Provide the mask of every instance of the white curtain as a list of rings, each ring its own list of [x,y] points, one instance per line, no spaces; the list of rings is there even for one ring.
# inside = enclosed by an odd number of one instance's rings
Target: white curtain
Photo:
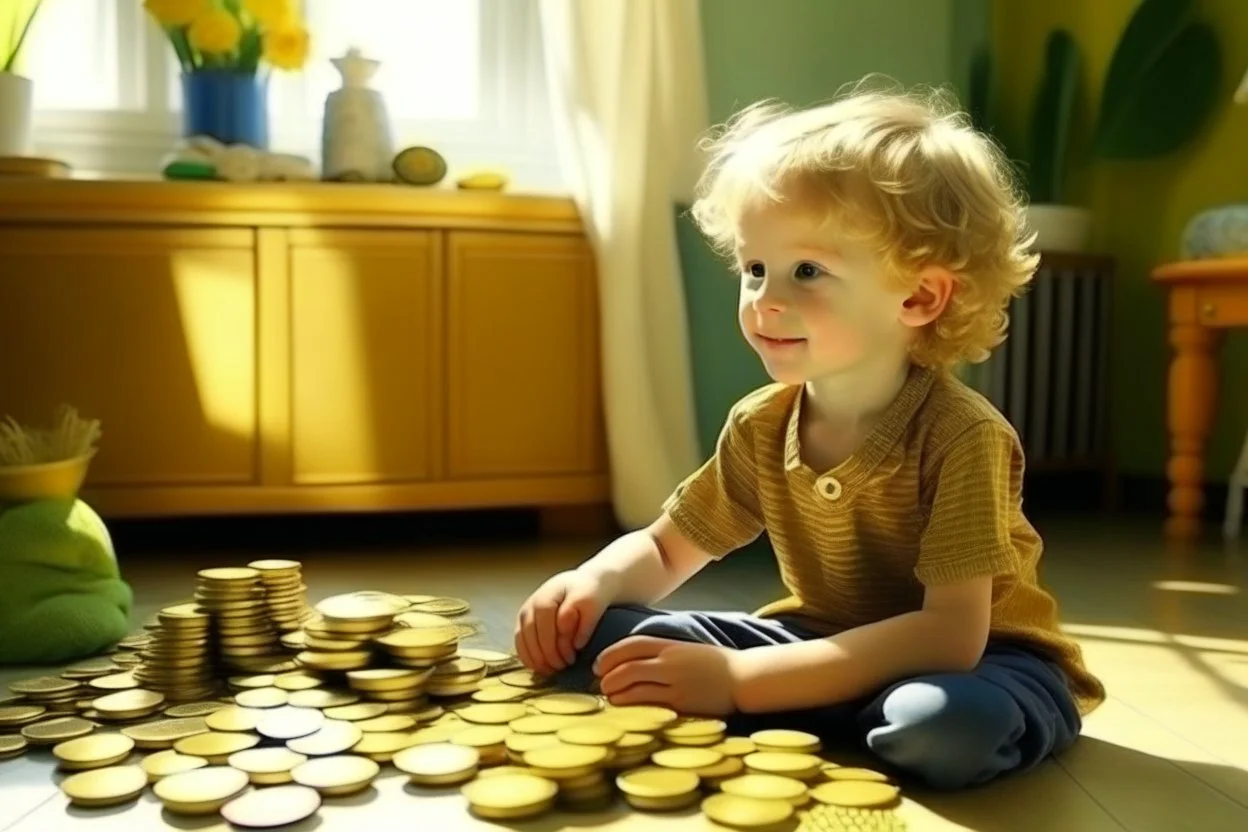
[[[649,524],[674,486],[699,463],[684,292],[674,226],[675,203],[689,201],[701,165],[695,142],[708,125],[698,0],[540,0],[551,99],[561,166],[582,214],[596,256],[600,300],[605,408],[615,515],[626,529]]]

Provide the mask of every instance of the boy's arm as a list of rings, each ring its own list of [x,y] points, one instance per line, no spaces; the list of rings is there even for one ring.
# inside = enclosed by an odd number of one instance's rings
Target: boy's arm
[[[983,576],[927,589],[922,609],[849,630],[828,638],[792,644],[755,648],[732,656],[737,683],[734,703],[743,712],[763,712],[801,709],[851,700],[869,694],[896,680],[928,673],[965,671],[975,668],[987,642],[992,598],[992,576]]]
[[[785,710],[836,703],[871,693],[892,682],[924,673],[966,671],[977,665],[988,640],[995,578],[1019,570],[1013,523],[1021,500],[1023,459],[1016,433],[1004,422],[984,420],[950,441],[937,468],[929,518],[920,540],[915,576],[926,588],[921,609],[843,632],[835,636],[803,643],[759,648],[733,658],[738,708],[748,711]]]
[[[623,535],[577,569],[591,576],[601,585],[611,588],[613,603],[653,604],[663,599],[709,563],[712,557],[678,530],[665,511],[651,526]]]

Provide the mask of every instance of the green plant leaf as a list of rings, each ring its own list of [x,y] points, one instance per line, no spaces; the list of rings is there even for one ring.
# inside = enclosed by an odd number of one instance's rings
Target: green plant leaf
[[[1133,76],[1132,86],[1124,90],[1112,108],[1103,108],[1103,120],[1098,131],[1095,147],[1097,155],[1113,159],[1141,159],[1161,155],[1177,149],[1203,127],[1217,102],[1222,72],[1221,52],[1216,32],[1208,23],[1196,22],[1182,28],[1141,72]]]
[[[1157,62],[1180,32],[1191,11],[1192,0],[1141,0],[1116,44],[1102,88],[1100,117],[1102,123],[1112,119],[1139,87],[1150,67]]]
[[[262,48],[262,43],[259,30],[254,27],[245,31],[242,36],[239,48],[239,70],[246,72],[255,72],[258,66]]]
[[[1079,68],[1079,50],[1069,31],[1059,29],[1052,32],[1047,40],[1044,73],[1035,101],[1032,119],[1027,178],[1030,196],[1033,202],[1050,204],[1059,202],[1062,196],[1065,173],[1066,156],[1073,120]]]
[[[22,47],[43,0],[3,0],[1,13],[8,18],[7,27],[9,31],[7,35],[0,34],[0,72],[12,72],[21,53]]]

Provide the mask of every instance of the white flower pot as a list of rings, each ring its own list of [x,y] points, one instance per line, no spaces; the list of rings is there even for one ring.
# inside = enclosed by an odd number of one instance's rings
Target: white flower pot
[[[1090,243],[1093,215],[1089,209],[1075,206],[1048,204],[1032,204],[1026,208],[1026,221],[1030,230],[1036,233],[1034,249],[1044,252],[1086,252]]]
[[[11,73],[0,72],[0,156],[25,156],[31,154],[32,111],[33,105],[33,84],[30,79]]]

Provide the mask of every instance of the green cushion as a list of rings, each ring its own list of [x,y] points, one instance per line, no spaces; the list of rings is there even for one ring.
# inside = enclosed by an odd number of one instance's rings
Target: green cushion
[[[100,516],[81,500],[49,500],[0,508],[0,664],[41,664],[65,662],[97,654],[123,638],[128,631],[133,592],[121,577],[110,536]]]

